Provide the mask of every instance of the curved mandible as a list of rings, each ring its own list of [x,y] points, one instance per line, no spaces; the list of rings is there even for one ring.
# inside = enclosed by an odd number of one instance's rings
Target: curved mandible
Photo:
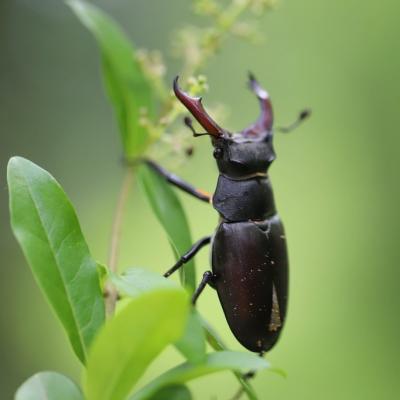
[[[249,73],[249,87],[259,100],[261,112],[259,117],[257,121],[252,125],[250,127],[243,130],[243,135],[258,135],[269,131],[272,129],[273,119],[273,114],[272,105],[269,96],[268,92],[261,87],[256,79],[252,73]]]
[[[219,137],[223,136],[224,131],[209,115],[204,108],[201,102],[201,97],[192,97],[180,89],[178,82],[178,76],[174,79],[173,88],[174,92],[176,96],[205,130],[211,135],[215,137]]]

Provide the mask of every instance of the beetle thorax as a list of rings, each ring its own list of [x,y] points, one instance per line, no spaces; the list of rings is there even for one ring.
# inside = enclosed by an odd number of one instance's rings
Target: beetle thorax
[[[268,169],[270,165],[275,158],[275,153],[272,144],[272,135],[268,135],[262,140],[240,140],[220,138],[213,141],[214,150],[214,154],[220,173],[232,178],[245,179],[249,176],[260,175],[266,175]]]

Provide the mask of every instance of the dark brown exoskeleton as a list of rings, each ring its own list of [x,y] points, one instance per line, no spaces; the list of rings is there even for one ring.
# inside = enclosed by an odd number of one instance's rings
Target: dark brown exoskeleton
[[[287,306],[288,288],[288,260],[285,233],[276,209],[270,180],[267,172],[275,157],[273,145],[273,112],[268,93],[261,87],[251,74],[248,85],[258,98],[262,112],[254,124],[240,132],[233,134],[220,127],[207,113],[203,107],[200,98],[191,97],[180,89],[176,78],[174,82],[174,93],[207,133],[199,134],[195,132],[189,118],[184,119],[195,136],[210,135],[219,172],[218,181],[214,195],[209,195],[184,182],[178,177],[168,172],[152,161],[147,161],[148,165],[176,186],[204,201],[211,202],[220,215],[219,224],[213,236],[208,236],[198,241],[164,276],[169,276],[189,260],[205,245],[211,243],[212,272],[207,271],[193,297],[193,304],[207,284],[216,289],[228,323],[232,332],[240,343],[250,351],[263,353],[272,348],[278,339],[284,324]],[[296,122],[288,128],[279,128],[286,133],[309,115],[309,111],[303,111]]]

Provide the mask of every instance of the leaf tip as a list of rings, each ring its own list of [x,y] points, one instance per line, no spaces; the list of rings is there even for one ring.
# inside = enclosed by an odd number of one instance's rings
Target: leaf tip
[[[68,6],[72,8],[76,7],[80,7],[82,6],[82,2],[79,0],[64,0],[64,3]]]
[[[19,163],[19,161],[23,158],[19,156],[14,156],[10,158],[8,164],[8,169],[12,168],[14,166]]]
[[[83,1],[79,0],[64,0],[64,2],[73,12],[77,16],[82,19],[83,19],[84,14],[85,12],[85,8],[89,7],[88,6],[88,4]]]
[[[268,369],[270,370],[270,371],[282,377],[282,378],[287,379],[288,377],[288,376],[287,372],[283,369],[276,367],[272,367]]]
[[[11,173],[21,166],[25,163],[29,162],[29,160],[19,156],[14,156],[9,159],[7,167],[7,175],[8,181],[9,181]]]
[[[36,164],[29,160],[23,157],[19,156],[14,156],[9,159],[9,161],[7,167],[7,174],[8,178],[9,178],[12,171],[16,171],[17,169],[33,167],[38,167]]]

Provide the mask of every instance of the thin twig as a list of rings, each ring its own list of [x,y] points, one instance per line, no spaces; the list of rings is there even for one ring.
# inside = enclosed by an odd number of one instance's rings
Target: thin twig
[[[240,387],[233,397],[232,396],[231,400],[239,400],[242,396],[244,392],[244,389],[241,387]]]
[[[133,183],[133,167],[126,167],[123,179],[117,202],[114,214],[109,248],[108,267],[110,271],[114,273],[117,272],[118,259],[120,238],[121,238],[121,230],[124,211],[128,196]],[[108,283],[105,290],[106,301],[105,299],[107,315],[111,316],[114,312],[115,306],[118,296],[117,290],[115,288],[111,283]]]

